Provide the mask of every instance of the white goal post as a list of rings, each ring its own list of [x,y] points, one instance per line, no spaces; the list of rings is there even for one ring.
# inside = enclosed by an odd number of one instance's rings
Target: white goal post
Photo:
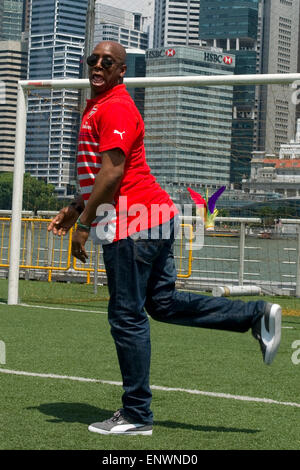
[[[27,104],[28,91],[32,89],[50,88],[57,89],[83,89],[89,87],[89,79],[66,79],[64,80],[51,80],[19,81],[18,86],[17,116],[16,123],[16,137],[12,204],[11,237],[9,265],[8,292],[8,305],[14,305],[18,304],[19,291],[19,270],[21,235],[21,220],[23,197],[23,185],[25,161],[26,126]],[[229,86],[248,85],[287,85],[296,82],[300,83],[300,74],[293,74],[237,75],[198,76],[154,77],[128,78],[123,81],[128,88],[136,88],[176,86],[186,86],[191,87],[225,85]]]

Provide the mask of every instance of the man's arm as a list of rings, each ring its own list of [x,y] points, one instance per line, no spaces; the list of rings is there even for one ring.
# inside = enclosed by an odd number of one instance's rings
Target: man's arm
[[[119,148],[101,153],[102,159],[102,167],[95,179],[94,186],[88,201],[80,217],[80,221],[82,224],[90,226],[93,221],[96,217],[96,212],[99,205],[105,203],[110,203],[113,201],[115,193],[116,193],[123,177],[125,164],[125,156]]]
[[[90,227],[93,221],[96,217],[96,212],[99,205],[112,202],[123,178],[125,163],[125,155],[119,148],[101,153],[102,159],[102,167],[95,179],[92,191],[84,210],[80,216],[80,224]],[[89,229],[82,228],[77,226],[77,230],[73,233],[72,242],[72,255],[79,259],[81,262],[85,263],[88,257],[88,256],[85,250],[85,244],[89,235]]]

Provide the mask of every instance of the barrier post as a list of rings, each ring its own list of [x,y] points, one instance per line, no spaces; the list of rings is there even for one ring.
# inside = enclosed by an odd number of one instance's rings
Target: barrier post
[[[32,222],[28,222],[27,230],[26,251],[26,266],[30,266],[31,265],[31,261],[32,255],[31,257],[32,243]],[[25,270],[25,280],[29,280],[30,276],[30,270],[29,268]]]
[[[245,222],[241,222],[240,233],[240,247],[239,266],[239,285],[242,286],[244,281],[244,271],[245,251]]]
[[[296,272],[296,297],[300,298],[300,225],[298,225],[297,228],[297,253]]]

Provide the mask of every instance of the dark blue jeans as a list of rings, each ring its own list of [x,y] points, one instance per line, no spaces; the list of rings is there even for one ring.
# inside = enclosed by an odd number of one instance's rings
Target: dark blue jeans
[[[181,325],[239,332],[246,332],[261,317],[265,305],[264,301],[251,301],[246,303],[239,300],[233,301],[223,297],[216,297],[204,296],[186,292],[178,292],[175,287],[176,271],[173,253],[174,229],[172,226],[170,239],[144,239],[134,240],[129,237],[103,247],[110,299],[108,310],[108,318],[115,343],[123,382],[124,393],[122,399],[124,412],[141,423],[152,423],[153,417],[150,407],[152,395],[149,384],[150,360],[151,353],[149,319],[146,310],[153,319],[164,322]]]

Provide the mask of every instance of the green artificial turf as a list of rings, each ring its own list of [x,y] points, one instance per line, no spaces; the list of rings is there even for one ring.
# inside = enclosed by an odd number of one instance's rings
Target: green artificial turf
[[[155,422],[152,436],[102,436],[88,432],[87,427],[92,422],[108,418],[121,404],[122,387],[118,384],[121,380],[114,346],[105,313],[96,313],[97,301],[90,306],[92,311],[87,311],[88,302],[81,304],[70,304],[58,309],[0,305],[0,338],[6,345],[6,364],[0,364],[1,369],[118,382],[114,385],[106,383],[6,374],[0,371],[0,449],[46,449],[147,450],[300,449],[300,407],[290,406],[282,403],[300,404],[299,388],[300,366],[292,363],[293,343],[300,339],[300,318],[291,315],[283,317],[282,344],[274,362],[270,367],[263,364],[259,346],[250,333],[240,334],[169,325],[150,320],[152,345],[151,385],[154,385],[152,407]],[[276,404],[189,393],[194,390],[254,398],[275,400],[283,404]],[[54,297],[59,305],[58,289],[62,294],[69,285],[56,285]],[[34,281],[36,292],[40,289],[45,292],[46,286]],[[88,286],[76,286],[78,298]],[[161,387],[183,389],[178,391],[161,390]],[[106,311],[107,304],[104,300],[100,311]],[[98,297],[108,293],[104,290]],[[73,311],[82,308],[81,312]]]

